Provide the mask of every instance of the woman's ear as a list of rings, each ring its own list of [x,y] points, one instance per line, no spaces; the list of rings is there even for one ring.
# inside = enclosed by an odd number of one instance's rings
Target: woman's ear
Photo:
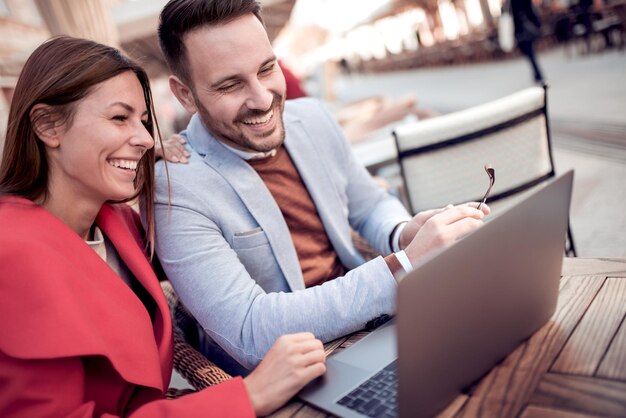
[[[61,127],[59,115],[55,112],[51,106],[40,103],[33,106],[30,112],[30,119],[35,133],[41,141],[48,146],[54,148],[59,147],[59,135]]]

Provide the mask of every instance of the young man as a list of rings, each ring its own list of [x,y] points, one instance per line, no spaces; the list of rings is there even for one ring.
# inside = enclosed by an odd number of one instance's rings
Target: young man
[[[159,32],[161,46],[172,72],[170,88],[185,108],[195,114],[184,134],[191,154],[188,165],[169,165],[172,205],[168,205],[167,181],[163,164],[157,166],[157,254],[180,297],[208,334],[207,345],[216,343],[247,369],[254,366],[280,334],[307,330],[325,342],[357,330],[379,316],[394,314],[396,279],[430,252],[445,246],[481,225],[484,213],[468,205],[425,212],[411,218],[399,201],[379,189],[364,168],[357,163],[338,125],[317,101],[311,99],[285,100],[285,82],[260,17],[259,3],[251,0],[171,0],[162,11]],[[365,263],[351,242],[350,228],[360,233],[374,248],[386,255]]]

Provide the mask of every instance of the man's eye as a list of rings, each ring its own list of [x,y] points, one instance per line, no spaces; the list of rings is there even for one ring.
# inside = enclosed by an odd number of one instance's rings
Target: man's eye
[[[230,84],[223,86],[219,87],[219,89],[218,90],[222,92],[226,92],[234,90],[237,85],[238,84]]]
[[[273,65],[269,67],[267,67],[261,70],[262,75],[263,74],[266,74],[272,71],[274,67],[273,66]]]

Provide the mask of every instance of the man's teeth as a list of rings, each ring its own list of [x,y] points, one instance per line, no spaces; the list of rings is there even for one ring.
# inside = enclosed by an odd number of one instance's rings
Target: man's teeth
[[[113,166],[118,168],[122,168],[126,169],[135,170],[137,169],[138,162],[137,161],[129,160],[108,160],[108,163]]]
[[[257,125],[267,123],[273,116],[273,111],[272,111],[261,117],[245,119],[242,122],[247,125]]]

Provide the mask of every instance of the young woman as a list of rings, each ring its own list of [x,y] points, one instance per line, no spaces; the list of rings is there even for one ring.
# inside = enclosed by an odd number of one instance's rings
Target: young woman
[[[70,416],[75,417],[107,415],[141,417],[249,416],[268,414],[294,395],[302,386],[325,371],[322,343],[307,333],[284,336],[276,342],[259,367],[244,379],[234,378],[226,383],[174,400],[164,400],[172,369],[172,328],[167,304],[150,263],[154,242],[153,179],[155,119],[146,72],[112,48],[85,40],[62,37],[45,42],[30,56],[17,83],[11,107],[0,178],[0,417]],[[135,212],[123,202],[139,197],[147,224],[145,234]]]

